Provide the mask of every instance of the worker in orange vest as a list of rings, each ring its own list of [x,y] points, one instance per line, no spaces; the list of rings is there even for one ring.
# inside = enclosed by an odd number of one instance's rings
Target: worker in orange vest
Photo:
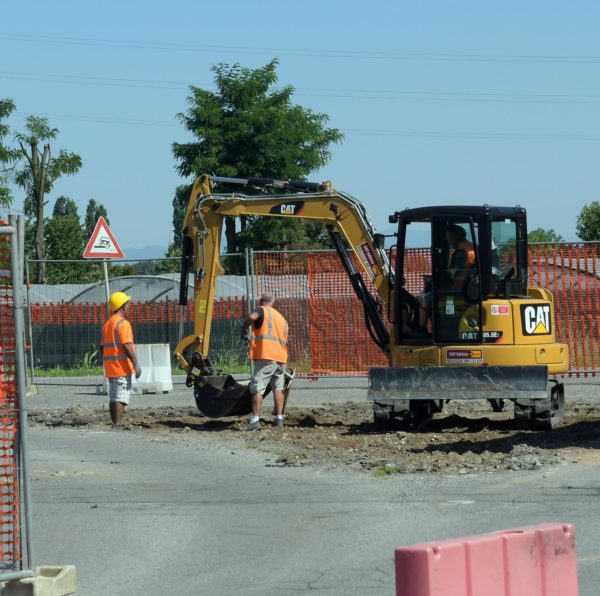
[[[125,408],[129,403],[132,384],[132,375],[135,371],[136,380],[140,377],[142,372],[136,356],[131,324],[125,317],[130,304],[131,297],[122,292],[115,292],[110,296],[109,305],[112,315],[104,324],[102,328],[102,347],[104,371],[109,383],[110,412],[113,428],[121,424]]]
[[[249,386],[252,397],[252,415],[246,430],[260,430],[260,418],[264,393],[269,384],[273,392],[275,404],[275,424],[277,428],[283,428],[284,389],[286,365],[288,358],[288,324],[282,315],[273,308],[274,298],[270,292],[266,292],[261,295],[258,307],[244,320],[242,337],[248,340],[248,328],[252,330],[250,338],[250,359],[253,363],[253,372]]]

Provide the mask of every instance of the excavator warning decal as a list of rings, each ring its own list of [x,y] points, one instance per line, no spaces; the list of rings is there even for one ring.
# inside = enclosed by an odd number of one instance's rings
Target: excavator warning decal
[[[522,331],[525,336],[537,335],[551,335],[550,304],[521,304],[521,313]]]
[[[369,274],[370,279],[374,280],[379,273],[379,268],[377,265],[375,258],[369,245],[366,241],[362,244],[358,246],[358,252],[360,256],[363,263],[364,268]]]
[[[446,351],[446,362],[450,364],[453,363],[466,363],[479,364],[483,362],[483,350],[457,349],[450,349]]]
[[[300,215],[304,207],[304,201],[291,201],[293,202],[281,203],[276,205],[270,209],[269,213],[276,215],[288,215],[292,216],[296,215]]]

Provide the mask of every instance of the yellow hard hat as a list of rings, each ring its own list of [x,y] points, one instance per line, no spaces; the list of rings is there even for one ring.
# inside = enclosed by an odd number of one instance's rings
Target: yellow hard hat
[[[131,296],[129,296],[123,292],[118,292],[113,293],[110,298],[109,304],[111,311],[115,312],[121,308],[125,303],[131,300]]]

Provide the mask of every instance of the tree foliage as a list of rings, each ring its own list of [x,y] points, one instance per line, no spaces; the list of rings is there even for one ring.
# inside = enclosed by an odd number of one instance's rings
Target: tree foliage
[[[49,127],[47,118],[34,116],[28,116],[26,120],[25,131],[16,133],[15,137],[19,144],[23,167],[16,174],[16,183],[25,190],[26,196],[24,206],[25,214],[33,221],[34,229],[34,251],[35,257],[39,262],[37,267],[36,278],[37,283],[46,283],[46,267],[43,261],[46,257],[44,228],[45,224],[44,213],[44,208],[47,203],[45,197],[52,189],[54,184],[62,175],[74,175],[81,167],[81,158],[76,154],[60,150],[57,157],[52,157],[50,141],[57,137],[59,130]]]
[[[178,118],[197,140],[190,143],[173,143],[173,153],[178,163],[177,168],[181,176],[199,175],[206,172],[233,177],[256,177],[301,180],[327,163],[331,156],[330,145],[341,141],[344,135],[336,128],[327,128],[328,116],[294,104],[292,98],[294,90],[290,85],[276,90],[278,60],[273,60],[266,65],[252,70],[238,65],[219,64],[212,67],[217,92],[191,86],[188,112],[178,114]],[[275,239],[275,247],[290,248],[307,243],[306,226],[299,220],[271,218],[259,224],[259,218],[248,218],[242,237],[244,244],[259,242],[266,247],[265,238]],[[181,240],[180,228],[190,193],[179,187],[174,198],[174,237]],[[236,252],[241,248],[233,219],[226,222],[227,252]],[[239,191],[241,187],[222,185],[219,192]]]
[[[549,243],[552,242],[556,243],[560,242],[564,242],[564,238],[553,229],[537,228],[528,233],[528,241],[531,242]]]
[[[106,209],[103,204],[97,203],[92,197],[87,204],[84,225],[84,231],[85,237],[89,239],[92,235],[98,220],[103,216],[108,226],[110,223]]]
[[[594,201],[588,205],[584,206],[577,218],[576,227],[577,236],[584,241],[596,241],[600,240],[600,202]]]
[[[81,261],[86,241],[84,229],[81,223],[76,203],[68,197],[61,196],[55,201],[52,217],[46,220],[44,229],[47,252],[48,261]],[[62,283],[84,283],[97,281],[101,272],[100,267],[86,263],[57,263],[47,262],[47,282],[55,284]]]
[[[12,202],[12,196],[9,185],[13,167],[18,157],[18,150],[5,145],[5,140],[11,131],[9,127],[4,121],[15,109],[15,105],[13,101],[9,99],[0,99],[0,206],[5,207],[9,207]]]
[[[79,217],[76,204],[73,200],[67,197],[61,195],[56,199],[55,204],[53,210],[53,217],[62,216],[72,216],[76,217],[79,223]]]

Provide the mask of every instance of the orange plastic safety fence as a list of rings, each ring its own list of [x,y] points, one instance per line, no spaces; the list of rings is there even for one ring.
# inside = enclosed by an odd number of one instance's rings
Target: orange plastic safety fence
[[[0,237],[0,570],[13,570],[18,569],[21,561],[20,496],[19,478],[16,446],[18,441],[19,418],[18,399],[15,378],[15,326],[13,304],[10,249],[8,237]]]
[[[303,374],[364,374],[370,366],[385,365],[386,359],[369,335],[365,327],[362,306],[358,300],[336,254],[331,252],[297,252],[291,253],[254,253],[255,298],[265,291],[270,291],[275,295],[276,305],[290,324],[290,360]],[[538,244],[530,246],[530,286],[546,287],[554,296],[556,335],[557,339],[570,345],[570,376],[595,376],[600,370],[600,353],[597,339],[600,317],[600,243],[581,244]],[[64,326],[91,324],[100,326],[107,316],[106,304],[54,303],[31,304],[31,321],[34,326]],[[129,315],[134,325],[180,323],[180,308],[176,301],[133,302]],[[405,289],[417,296],[423,288],[423,275],[430,273],[430,249],[408,249],[405,262]],[[215,320],[243,319],[248,312],[245,297],[234,296],[215,299],[213,314]],[[191,300],[183,311],[183,322],[190,325],[193,320],[193,304]],[[356,269],[361,272],[360,263],[354,262]],[[375,295],[374,289],[367,282],[370,292]],[[382,305],[385,317],[387,305]]]
[[[600,357],[598,341],[598,334],[600,315],[600,285],[599,280],[600,258],[600,243],[587,243],[586,244],[534,245],[530,247],[530,285],[545,287],[552,292],[555,306],[556,335],[558,340],[569,344],[570,362],[569,376],[580,377],[596,376],[600,370]]]

